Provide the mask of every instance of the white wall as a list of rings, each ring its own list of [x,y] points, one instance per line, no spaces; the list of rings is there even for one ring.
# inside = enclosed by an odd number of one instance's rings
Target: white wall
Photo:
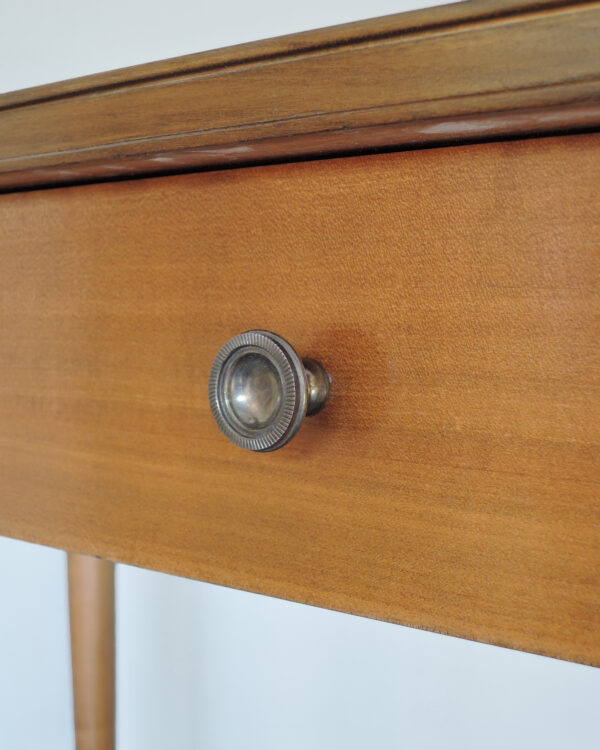
[[[117,578],[117,733],[119,750],[328,750],[332,748],[489,749],[597,749],[600,745],[600,671],[580,666],[243,593],[121,566]],[[224,1],[218,4],[176,0],[53,0],[0,0],[0,92],[108,69],[431,4],[380,0]],[[61,552],[0,538],[0,750],[70,750],[73,746],[69,667],[65,561]]]
[[[597,750],[600,744],[600,670],[387,624],[119,565],[117,572],[117,738],[119,750],[314,750],[384,748],[463,750]],[[14,750],[73,750],[65,558],[62,552],[2,538],[0,545],[0,748]]]
[[[125,567],[118,576],[120,712],[118,737],[121,748],[220,750],[373,750],[387,748],[415,750],[597,750],[600,745],[600,671],[582,666],[208,585]]]
[[[69,750],[73,747],[70,684],[69,629],[65,554],[61,552],[0,537],[0,749],[5,750]],[[2,514],[2,500],[0,496],[0,518]]]

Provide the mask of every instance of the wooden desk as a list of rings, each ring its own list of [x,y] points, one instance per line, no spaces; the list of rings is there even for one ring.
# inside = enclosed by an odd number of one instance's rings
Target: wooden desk
[[[0,392],[0,533],[76,552],[575,661],[600,665],[599,608],[600,272],[599,145],[599,4],[473,2],[208,54],[0,97],[0,185],[0,286],[2,305]],[[210,362],[225,340],[248,328],[273,329],[325,364],[333,379],[330,402],[285,449],[272,454],[245,453],[220,436],[205,396]],[[91,700],[90,714],[105,725],[113,719]],[[147,178],[105,182],[110,175]],[[110,573],[98,589],[110,592]]]

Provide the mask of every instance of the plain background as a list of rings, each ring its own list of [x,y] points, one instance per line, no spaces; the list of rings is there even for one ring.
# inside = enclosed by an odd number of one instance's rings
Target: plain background
[[[598,750],[600,746],[600,670],[391,625],[122,566],[117,570],[117,738],[119,750],[311,750],[382,748],[473,750],[503,748]],[[182,0],[53,0],[0,0],[0,91],[7,91],[148,61],[420,7],[433,3],[344,0],[290,2],[226,0],[217,4]],[[0,537],[0,748],[15,750],[73,750],[65,555],[57,551]]]

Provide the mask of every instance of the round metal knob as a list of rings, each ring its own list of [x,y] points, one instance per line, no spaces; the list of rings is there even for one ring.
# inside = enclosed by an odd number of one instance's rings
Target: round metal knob
[[[323,406],[329,394],[329,379],[323,367],[313,359],[301,360],[289,343],[274,333],[261,330],[252,330],[234,337],[223,346],[214,359],[209,376],[209,398],[212,412],[221,431],[236,445],[253,451],[264,452],[276,450],[286,444],[296,433],[305,417],[317,413]]]

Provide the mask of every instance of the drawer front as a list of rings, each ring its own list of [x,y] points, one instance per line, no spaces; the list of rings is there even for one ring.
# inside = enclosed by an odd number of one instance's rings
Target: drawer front
[[[600,356],[600,163],[597,134],[321,161],[5,195],[0,197],[0,533],[168,572],[451,634],[600,665]],[[301,354],[321,360],[333,378],[330,401],[284,449],[264,455],[243,451],[223,438],[210,414],[206,382],[213,357],[227,338],[251,328],[271,329],[288,339]]]

